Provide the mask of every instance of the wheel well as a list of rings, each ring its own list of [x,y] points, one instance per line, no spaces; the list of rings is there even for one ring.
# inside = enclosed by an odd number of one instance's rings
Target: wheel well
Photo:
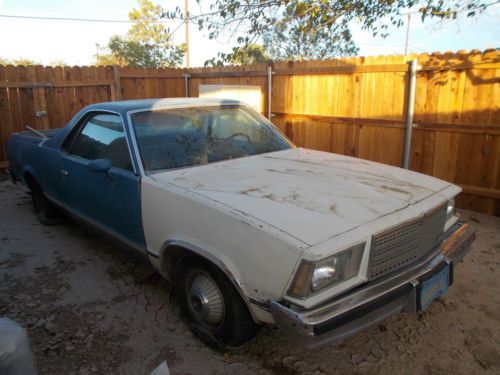
[[[164,249],[163,254],[164,254],[161,265],[162,269],[167,273],[171,281],[174,282],[175,278],[175,269],[178,262],[186,257],[190,257],[210,264],[217,268],[226,276],[242,299],[254,321],[257,323],[257,320],[254,315],[249,302],[243,292],[238,286],[238,282],[232,276],[227,269],[224,269],[209,259],[193,251],[178,245],[171,245]]]
[[[214,266],[221,270],[226,275],[228,274],[216,264],[205,257],[197,253],[182,246],[176,245],[169,245],[164,251],[164,256],[162,262],[162,269],[172,278],[174,278],[175,268],[179,261],[187,257],[192,258],[199,261],[209,263]]]
[[[36,188],[39,187],[39,184],[35,177],[30,173],[29,172],[25,172],[24,175],[24,179],[26,184],[28,188],[32,191]]]
[[[173,281],[174,275],[176,265],[183,257],[188,256],[199,256],[193,252],[180,246],[173,245],[168,247],[164,250],[165,257],[163,257],[162,264],[162,270],[163,268]]]

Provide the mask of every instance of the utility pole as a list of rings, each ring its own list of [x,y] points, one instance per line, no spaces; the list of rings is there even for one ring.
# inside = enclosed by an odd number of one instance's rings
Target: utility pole
[[[409,37],[410,27],[411,15],[411,11],[410,8],[408,12],[407,26],[406,35],[405,48],[405,52],[404,53],[406,57],[408,54],[408,49]]]
[[[189,33],[188,14],[188,0],[185,0],[185,9],[184,16],[185,30],[185,34],[186,54],[186,68],[190,68],[189,59]]]

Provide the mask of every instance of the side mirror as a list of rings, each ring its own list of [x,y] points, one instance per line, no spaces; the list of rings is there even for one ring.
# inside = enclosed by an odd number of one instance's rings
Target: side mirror
[[[111,161],[108,159],[98,159],[91,161],[88,165],[89,169],[94,172],[107,172],[111,167]]]

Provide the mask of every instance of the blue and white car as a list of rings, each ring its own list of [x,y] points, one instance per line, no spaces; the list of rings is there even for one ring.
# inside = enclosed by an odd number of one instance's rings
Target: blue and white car
[[[454,210],[454,199],[461,189],[447,182],[411,171],[351,157],[297,148],[266,119],[242,103],[228,100],[177,98],[100,103],[83,108],[63,129],[15,133],[8,140],[7,147],[11,178],[24,184],[32,191],[35,212],[42,223],[53,224],[63,211],[86,222],[146,255],[161,274],[173,282],[183,312],[198,335],[207,343],[219,346],[238,346],[253,338],[261,325],[274,325],[310,346],[344,338],[399,312],[425,310],[434,298],[445,294],[456,276],[455,267],[468,250],[475,234],[467,223],[460,222]]]

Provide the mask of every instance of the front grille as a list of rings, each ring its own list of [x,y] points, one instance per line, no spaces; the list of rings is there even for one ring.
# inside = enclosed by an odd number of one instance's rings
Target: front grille
[[[378,278],[411,264],[426,255],[433,249],[437,242],[438,237],[443,233],[446,219],[446,206],[436,209],[419,218],[409,221],[373,236],[371,246],[370,258],[368,276],[370,280]]]

